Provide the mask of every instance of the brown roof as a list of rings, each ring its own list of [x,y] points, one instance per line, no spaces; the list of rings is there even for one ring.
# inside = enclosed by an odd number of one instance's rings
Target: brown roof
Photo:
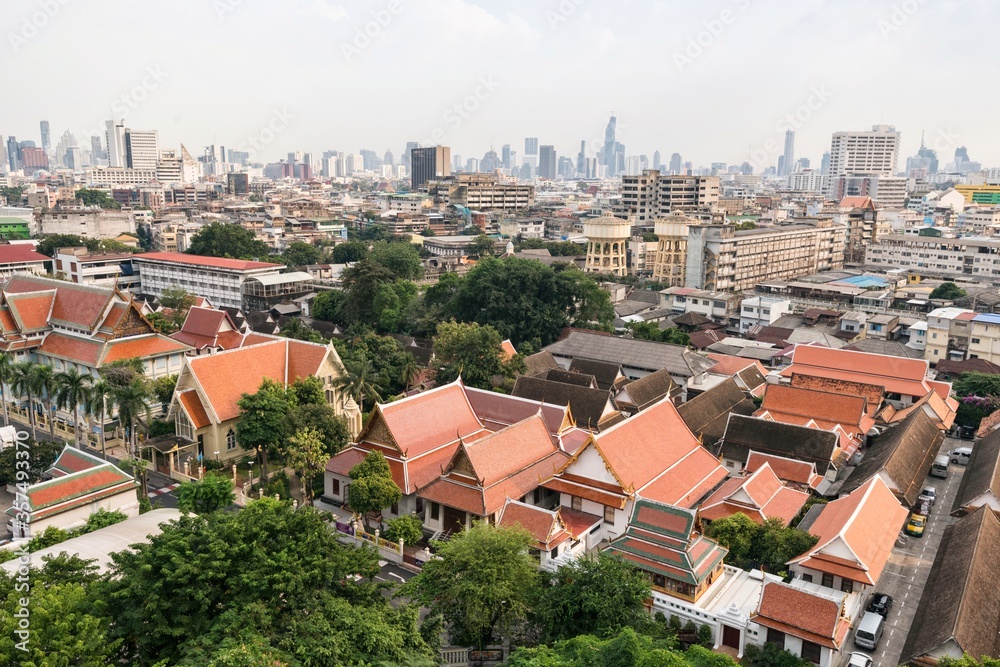
[[[178,395],[178,399],[185,411],[188,417],[196,429],[200,429],[209,426],[211,422],[209,418],[202,402],[198,396],[197,391],[192,389],[182,392]]]
[[[170,252],[150,252],[134,256],[134,261],[150,261],[189,265],[229,270],[243,271],[268,268],[284,268],[284,265],[280,264],[224,258],[202,256],[193,254]]]
[[[757,452],[751,450],[746,461],[745,469],[746,473],[752,473],[765,464],[769,465],[772,470],[781,480],[816,489],[823,479],[816,471],[816,467],[814,463],[797,460],[772,454]]]
[[[1000,431],[995,431],[978,441],[972,449],[971,457],[966,467],[954,502],[953,513],[968,511],[975,509],[972,503],[978,498],[986,494],[992,494],[994,498],[1000,501]]]
[[[662,369],[623,385],[616,396],[615,401],[620,405],[627,405],[636,409],[641,410],[658,401],[671,395],[680,390],[667,370]]]
[[[797,345],[793,353],[793,364],[780,373],[786,377],[796,374],[815,376],[831,379],[873,384],[884,387],[887,392],[913,396],[924,396],[930,387],[925,378],[928,367],[928,361],[805,345]]]
[[[706,446],[712,446],[720,440],[725,432],[729,414],[750,415],[757,409],[755,405],[738,386],[731,377],[678,407],[678,412],[690,430],[700,438]]]
[[[748,367],[756,367],[762,376],[768,372],[758,360],[717,353],[709,353],[705,356],[718,363],[709,370],[710,373],[734,376]]]
[[[951,640],[955,641],[963,652],[973,656],[1000,656],[1000,582],[1000,520],[990,508],[983,507],[946,528],[932,566],[912,624],[903,647],[900,662],[904,664],[929,653]]]
[[[722,457],[739,461],[746,461],[751,450],[783,456],[815,463],[819,472],[823,475],[831,465],[838,460],[839,446],[839,436],[835,432],[734,414],[730,417],[722,440],[721,451]]]
[[[879,475],[884,471],[895,487],[894,491],[910,506],[916,502],[934,460],[944,439],[944,434],[923,411],[917,410],[897,425],[883,433],[877,438],[861,462],[851,473],[840,489],[840,493],[848,493],[858,488],[873,477]]]
[[[48,290],[55,290],[56,294],[49,319],[62,323],[72,325],[88,330],[96,329],[102,320],[109,305],[115,294],[114,290],[106,288],[81,285],[60,280],[24,274],[15,274],[8,278],[2,289],[5,295]]]
[[[944,359],[937,361],[935,367],[938,377],[942,375],[946,375],[957,377],[966,372],[976,372],[992,374],[1000,374],[1000,366],[982,358],[972,358],[960,361],[955,361]]]
[[[760,409],[774,414],[779,413],[794,415],[852,426],[865,433],[875,424],[866,414],[867,402],[864,396],[828,392],[780,384],[769,384],[765,391]]]
[[[537,547],[546,551],[571,537],[561,521],[558,510],[549,510],[512,500],[508,500],[503,508],[498,526],[503,527],[519,526],[529,532],[535,540]]]
[[[597,389],[538,378],[522,376],[515,383],[512,395],[526,399],[560,405],[568,405],[578,425],[589,430],[601,430],[621,420],[622,415],[614,408],[609,391],[604,389]]]
[[[468,387],[464,387],[466,396],[476,416],[485,427],[493,431],[512,425],[540,412],[552,436],[560,436],[569,424],[570,412],[568,407],[533,401],[496,392]]]
[[[593,375],[564,370],[560,368],[550,369],[541,377],[547,380],[585,387],[594,388],[598,387],[596,380]]]
[[[552,354],[544,350],[535,354],[525,357],[524,360],[526,367],[525,375],[530,376],[534,376],[542,374],[548,370],[559,367]]]
[[[841,615],[840,605],[836,601],[781,582],[769,582],[764,585],[759,606],[751,618],[756,623],[835,650],[839,650],[850,628],[850,620]]]
[[[612,388],[622,377],[620,365],[608,362],[579,358],[575,358],[570,362],[569,370],[578,373],[594,376],[598,383],[599,388],[607,390]]]

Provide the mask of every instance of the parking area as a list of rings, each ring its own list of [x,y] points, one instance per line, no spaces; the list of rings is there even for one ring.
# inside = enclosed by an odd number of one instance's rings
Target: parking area
[[[900,655],[945,528],[955,520],[950,514],[965,467],[960,465],[950,465],[948,479],[929,477],[925,485],[936,487],[938,498],[932,509],[923,537],[906,536],[906,545],[895,547],[876,589],[893,597],[894,601],[893,607],[888,616],[882,639],[876,651],[862,651],[872,656],[875,665],[882,667],[895,667],[898,663]],[[947,437],[940,451],[946,453],[955,447],[970,446],[971,442]],[[845,653],[861,649],[853,646],[853,629]],[[842,664],[848,663],[846,654]]]

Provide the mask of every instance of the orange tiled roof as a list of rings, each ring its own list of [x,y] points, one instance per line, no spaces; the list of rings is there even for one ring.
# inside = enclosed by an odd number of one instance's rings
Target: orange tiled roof
[[[16,274],[8,278],[2,289],[5,297],[14,294],[54,289],[56,294],[50,318],[55,321],[76,325],[88,330],[93,330],[98,326],[115,294],[114,290],[105,288],[81,285],[64,281],[23,274]]]
[[[708,353],[706,357],[718,363],[707,371],[716,374],[731,376],[736,374],[750,366],[757,368],[761,374],[766,376],[768,372],[760,361],[755,359],[750,359],[729,355],[717,353]]]
[[[114,489],[121,485],[132,486],[133,478],[110,464],[90,468],[29,487],[27,495],[35,518],[38,518],[34,513],[83,496],[109,489]]]
[[[183,264],[229,270],[243,271],[267,268],[283,268],[285,265],[272,263],[203,256],[184,253],[170,252],[149,252],[134,256],[134,261],[141,262],[156,262],[176,264]]]
[[[643,498],[687,509],[694,508],[702,498],[727,477],[727,471],[712,454],[699,445],[690,451],[662,474],[647,485],[638,490],[638,495]]]
[[[847,495],[825,505],[807,531],[820,539],[811,550],[789,562],[805,565],[807,560],[811,563],[808,567],[822,569],[822,560],[829,557],[825,551],[843,543],[857,556],[856,566],[861,574],[856,580],[873,586],[878,580],[890,555],[898,533],[909,512],[903,507],[883,480],[876,475],[871,480]]]
[[[850,620],[841,615],[840,606],[835,600],[819,596],[804,590],[779,582],[769,582],[764,585],[758,609],[751,618],[756,623],[826,647],[838,651],[850,627]]]
[[[875,423],[867,414],[865,397],[846,394],[841,394],[779,384],[772,384],[767,386],[760,410],[798,416],[855,427],[859,431],[866,433]]]
[[[189,346],[165,336],[158,334],[151,334],[117,339],[107,342],[101,363],[102,365],[125,359],[138,358],[142,359],[172,353],[182,353],[188,350]]]
[[[200,398],[199,398],[196,390],[192,389],[178,393],[178,399],[195,429],[199,429],[204,428],[210,425],[211,421]]]
[[[516,350],[510,340],[507,339],[502,342],[501,347],[501,353],[504,359],[509,359],[513,357],[517,354]]]
[[[746,478],[734,478],[729,480],[706,500],[699,509],[701,516],[710,520],[726,517],[738,512],[745,514],[761,525],[768,519],[779,518],[787,525],[795,518],[809,498],[809,494],[784,486],[768,464],[764,464]]]
[[[13,317],[17,324],[18,330],[22,332],[30,332],[43,330],[48,327],[48,321],[53,308],[56,293],[53,289],[32,293],[11,294],[6,297],[7,304]]]
[[[405,457],[416,457],[440,446],[483,429],[464,392],[464,388],[460,381],[456,382],[391,403],[378,405],[375,412],[381,415]],[[375,414],[368,423],[375,424]],[[358,439],[364,440],[364,432]]]
[[[923,396],[930,387],[925,378],[928,367],[928,361],[846,350],[797,344],[793,353],[793,364],[781,372],[782,377],[789,377],[793,374],[808,375],[832,379],[883,386],[887,392],[913,396]]]
[[[504,506],[498,526],[505,527],[519,526],[529,532],[535,540],[538,547],[547,551],[571,537],[569,533],[565,528],[558,511],[548,510],[509,499]]]
[[[766,463],[779,479],[815,488],[819,485],[823,478],[816,471],[815,464],[764,453],[750,451],[746,466],[747,472],[752,473]]]
[[[68,360],[88,366],[97,367],[103,348],[103,342],[81,338],[57,332],[50,332],[45,337],[38,351],[46,355]]]

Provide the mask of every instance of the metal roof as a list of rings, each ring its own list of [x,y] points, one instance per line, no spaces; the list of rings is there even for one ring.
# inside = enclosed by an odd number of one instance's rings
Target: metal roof
[[[706,371],[716,363],[683,347],[670,344],[574,331],[568,337],[545,348],[554,355],[572,358],[579,358],[609,362],[652,372],[663,368],[677,377],[689,377]]]
[[[306,272],[298,272],[293,272],[255,276],[248,279],[257,281],[266,286],[306,281],[313,281],[312,275]]]

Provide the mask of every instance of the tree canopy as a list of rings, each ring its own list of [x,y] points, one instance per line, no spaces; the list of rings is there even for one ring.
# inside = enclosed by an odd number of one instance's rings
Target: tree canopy
[[[453,321],[439,323],[434,341],[434,349],[436,360],[437,381],[442,384],[452,382],[460,375],[468,386],[486,389],[492,389],[496,378],[512,378],[519,371],[524,371],[524,360],[519,356],[510,359],[506,358],[501,347],[502,339],[496,329],[489,325],[481,326],[476,323],[457,323]]]
[[[299,267],[312,264],[318,264],[322,261],[324,256],[322,250],[316,246],[310,243],[299,241],[295,241],[288,246],[282,254],[282,258],[285,264],[291,267]]]
[[[179,509],[197,514],[207,514],[228,507],[234,502],[235,498],[233,481],[229,477],[215,474],[207,474],[201,481],[186,481],[178,488],[178,505]]]
[[[364,518],[370,513],[377,513],[399,502],[402,495],[400,489],[394,481],[387,461],[381,451],[373,450],[359,463],[349,471],[351,482],[348,501],[351,508]]]
[[[106,192],[102,190],[82,188],[75,192],[75,199],[79,201],[85,206],[98,206],[103,209],[121,209],[121,205],[116,201]]]
[[[762,568],[769,572],[780,573],[786,571],[786,562],[804,553],[816,544],[817,538],[804,531],[795,528],[785,527],[782,521],[776,518],[769,519],[762,525],[755,522],[743,513],[736,513],[728,517],[712,521],[705,533],[729,549],[725,562],[744,569],[755,569]]]
[[[192,238],[189,247],[188,252],[196,255],[245,259],[252,259],[256,258],[265,262],[269,256],[270,250],[266,243],[257,239],[253,231],[244,228],[237,224],[214,222],[201,228]]]
[[[960,298],[966,296],[966,291],[962,289],[952,282],[944,282],[939,285],[931,292],[930,297],[932,299],[950,300],[952,301]]]

